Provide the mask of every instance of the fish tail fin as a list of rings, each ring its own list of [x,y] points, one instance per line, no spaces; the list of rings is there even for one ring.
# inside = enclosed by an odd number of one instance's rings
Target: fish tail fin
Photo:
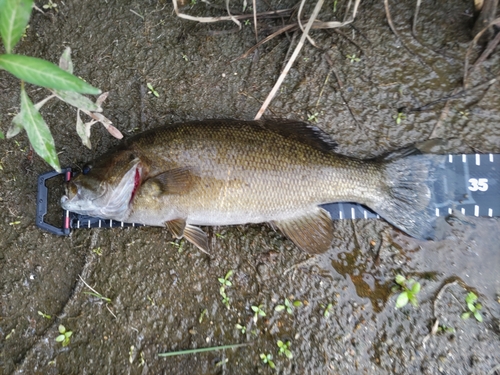
[[[409,156],[386,160],[383,163],[385,169],[384,184],[382,188],[382,193],[377,201],[369,206],[387,221],[401,230],[413,237],[419,239],[434,239],[435,225],[436,218],[431,206],[431,191],[427,183],[432,166],[430,159],[423,155],[411,155]]]

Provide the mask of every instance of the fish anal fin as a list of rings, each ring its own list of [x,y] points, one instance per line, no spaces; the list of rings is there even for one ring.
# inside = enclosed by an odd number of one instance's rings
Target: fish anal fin
[[[280,229],[282,233],[301,249],[310,254],[320,254],[325,252],[330,248],[333,238],[333,223],[328,212],[319,207],[314,210],[296,218],[271,222]]]
[[[184,237],[190,242],[194,245],[198,247],[201,251],[209,255],[209,249],[208,236],[203,230],[198,227],[187,224],[184,229]]]
[[[177,239],[179,239],[183,237],[185,228],[186,226],[186,221],[183,219],[176,219],[166,222],[167,227]]]
[[[189,191],[192,185],[193,181],[193,177],[192,170],[186,167],[187,168],[177,168],[169,170],[163,173],[159,174],[152,178],[153,181],[157,183],[160,187],[163,193],[168,194],[183,194]]]

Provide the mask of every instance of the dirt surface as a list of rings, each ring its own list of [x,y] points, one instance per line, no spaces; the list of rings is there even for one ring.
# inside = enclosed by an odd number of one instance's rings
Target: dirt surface
[[[312,258],[266,225],[207,228],[213,249],[210,259],[187,242],[177,243],[166,230],[155,228],[74,230],[70,237],[55,237],[34,226],[37,176],[50,168],[36,156],[32,156],[24,133],[11,140],[0,140],[0,374],[252,374],[259,373],[308,374],[500,374],[500,220],[479,218],[452,222],[444,240],[424,242],[411,239],[381,220],[338,221],[333,245],[326,254]],[[341,153],[359,157],[371,157],[432,136],[450,139],[448,152],[500,152],[500,48],[470,75],[470,90],[454,99],[441,101],[421,111],[410,112],[397,124],[398,107],[415,108],[461,91],[465,53],[470,42],[472,1],[422,2],[415,37],[410,33],[415,1],[391,3],[392,17],[400,40],[388,28],[382,0],[362,2],[355,23],[340,30],[313,31],[317,49],[307,43],[266,115],[314,121],[338,141]],[[65,46],[72,47],[76,74],[110,94],[103,111],[124,134],[133,134],[168,122],[209,118],[253,118],[280,73],[294,34],[278,36],[248,58],[233,61],[256,42],[251,24],[235,32],[233,23],[200,24],[175,17],[171,3],[164,1],[124,1],[90,2],[66,0],[45,15],[34,11],[26,37],[15,52],[57,61]],[[93,150],[85,149],[75,133],[76,110],[55,100],[41,110],[53,132],[62,164],[77,168],[117,143],[97,124],[92,135]],[[19,82],[0,70],[0,127],[5,133],[13,116],[19,109]],[[420,281],[419,305],[395,309],[394,277],[399,273]],[[246,342],[245,347],[159,359],[158,353]],[[484,322],[459,317],[466,309],[465,297],[470,290],[478,295]],[[341,0],[333,14],[334,2],[326,2],[319,17],[323,20],[342,19],[346,1]],[[199,2],[183,9],[188,14],[214,16],[226,13]],[[230,270],[235,270],[228,288],[229,308],[221,301],[219,279]],[[259,11],[292,7],[294,2],[256,2]],[[68,347],[55,341],[60,323],[73,333]],[[292,360],[278,354],[277,340],[291,341]],[[283,20],[259,21],[260,36],[281,25]],[[289,313],[274,310],[286,300],[303,302]],[[47,95],[45,90],[28,85],[28,93],[35,102]],[[441,326],[455,329],[427,336],[437,318]],[[260,305],[267,315],[254,322],[251,306]],[[276,370],[261,362],[260,353],[272,354]],[[111,302],[93,296],[83,280]],[[147,82],[157,90],[159,98],[148,93]],[[309,14],[315,4],[309,3],[304,11]],[[496,77],[497,82],[474,88]],[[240,11],[243,4],[230,4]],[[472,60],[481,51],[473,49]],[[247,328],[243,334],[236,323]]]

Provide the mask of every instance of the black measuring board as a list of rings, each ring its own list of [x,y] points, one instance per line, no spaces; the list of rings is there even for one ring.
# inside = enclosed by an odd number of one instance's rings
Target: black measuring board
[[[424,162],[429,164],[429,171],[426,183],[431,193],[431,199],[428,208],[432,210],[436,216],[446,216],[452,214],[453,210],[457,210],[466,216],[487,217],[500,217],[500,154],[457,154],[441,155],[426,154],[417,156]],[[37,209],[36,223],[40,228],[59,235],[68,235],[72,229],[91,228],[137,227],[143,225],[98,218],[65,211],[63,215],[63,223],[62,228],[55,227],[44,222],[44,217],[47,212],[47,189],[45,181],[59,174],[53,171],[39,176],[38,184]],[[351,202],[336,202],[320,206],[330,213],[332,219],[336,220],[349,219],[370,219],[381,217],[365,206]],[[74,176],[68,167],[63,172],[67,181]]]

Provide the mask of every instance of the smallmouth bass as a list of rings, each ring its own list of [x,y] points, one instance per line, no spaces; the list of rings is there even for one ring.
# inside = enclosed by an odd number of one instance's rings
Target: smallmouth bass
[[[61,204],[64,209],[78,213],[112,220],[156,226],[166,226],[178,239],[183,237],[204,251],[209,251],[207,236],[198,226],[232,225],[269,222],[303,250],[313,254],[325,252],[331,245],[334,228],[329,213],[318,206],[334,202],[356,202],[371,208],[387,221],[411,236],[421,239],[432,238],[434,218],[428,207],[431,195],[426,183],[429,168],[417,155],[397,156],[365,160],[346,157],[335,153],[335,142],[319,128],[301,122],[286,120],[243,121],[239,120],[204,120],[163,126],[131,137],[116,148],[84,167],[83,172],[68,183]]]

